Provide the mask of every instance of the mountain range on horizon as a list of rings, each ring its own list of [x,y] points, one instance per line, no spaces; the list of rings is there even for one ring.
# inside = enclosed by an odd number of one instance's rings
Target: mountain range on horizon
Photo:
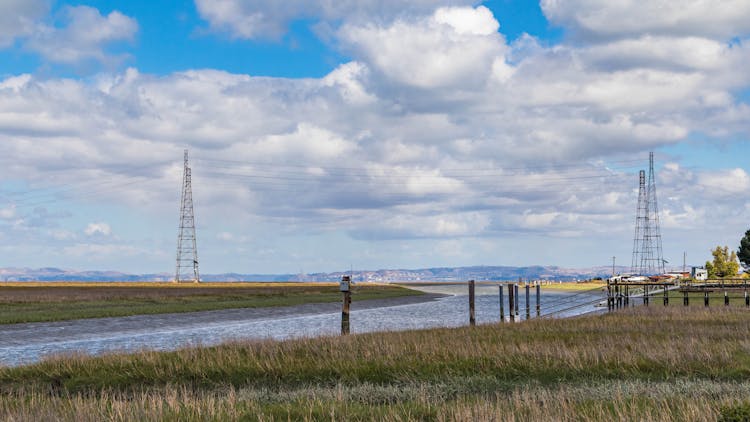
[[[294,274],[243,274],[239,273],[201,274],[201,281],[297,281],[322,282],[339,281],[343,275],[351,275],[354,282],[434,281],[439,282],[462,281],[473,279],[479,281],[505,281],[521,279],[565,281],[571,281],[609,276],[612,272],[612,266],[600,266],[585,268],[565,268],[557,266],[468,266],[466,267],[444,267],[417,269],[392,269],[343,271],[326,273]],[[63,269],[51,267],[34,269],[33,268],[0,268],[0,281],[8,282],[21,281],[171,281],[175,275],[169,273],[130,274],[116,271],[95,271]],[[627,272],[629,267],[615,266],[615,273]]]

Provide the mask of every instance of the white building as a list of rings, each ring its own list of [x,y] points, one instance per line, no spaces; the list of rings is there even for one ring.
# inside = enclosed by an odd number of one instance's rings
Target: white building
[[[706,269],[702,267],[691,267],[691,278],[698,280],[704,281],[708,279],[708,273]]]

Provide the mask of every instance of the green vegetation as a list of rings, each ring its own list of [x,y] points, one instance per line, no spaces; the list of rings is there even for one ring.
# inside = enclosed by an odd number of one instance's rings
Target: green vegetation
[[[718,246],[712,250],[713,261],[706,261],[705,267],[708,272],[708,278],[737,277],[739,270],[739,264],[737,261],[737,254],[733,251],[729,252],[728,246]]]
[[[379,333],[277,342],[237,342],[214,347],[192,348],[171,352],[142,352],[130,355],[118,354],[91,358],[76,356],[58,358],[26,367],[0,369],[0,420],[478,420],[742,420],[748,413],[747,398],[750,394],[750,314],[745,309],[729,307],[695,308],[652,306],[563,320],[532,320],[524,323],[401,332]]]
[[[744,237],[741,240],[737,255],[740,261],[747,266],[750,266],[750,230],[746,230]]]
[[[286,306],[310,303],[336,302],[341,300],[341,294],[333,284],[312,284],[250,283],[245,286],[238,284],[217,287],[216,283],[209,285],[168,285],[162,284],[151,286],[136,285],[132,286],[117,285],[109,286],[100,284],[95,286],[39,284],[25,286],[18,284],[0,287],[0,324],[65,320],[90,318],[202,311],[224,309]],[[389,285],[360,285],[354,289],[354,301],[423,294],[417,291]]]

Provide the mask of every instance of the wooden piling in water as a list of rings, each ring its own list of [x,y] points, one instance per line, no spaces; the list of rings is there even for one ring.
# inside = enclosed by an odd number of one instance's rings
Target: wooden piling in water
[[[536,284],[536,314],[537,318],[541,316],[541,291],[540,284]]]
[[[612,311],[613,310],[612,297],[612,288],[608,281],[607,290],[607,307],[608,311]]]
[[[514,288],[514,293],[515,297],[514,300],[515,308],[514,310],[516,319],[520,321],[519,312],[520,301],[519,300],[519,285],[515,285]]]
[[[343,276],[340,285],[340,290],[343,294],[342,307],[341,332],[342,335],[348,335],[350,332],[350,315],[351,293],[351,280],[350,276]]]
[[[499,304],[500,322],[505,322],[504,310],[503,289],[503,288],[502,284],[498,286],[499,288]]]
[[[475,280],[469,280],[468,284],[469,290],[469,320],[470,326],[476,326],[475,311]]]
[[[624,303],[625,307],[629,307],[630,303],[630,295],[629,286],[625,286],[625,292]]]
[[[515,322],[514,307],[515,309],[514,303],[515,293],[514,295],[515,290],[514,286],[512,283],[508,284],[508,290],[509,312],[509,316],[510,322]]]
[[[525,289],[525,302],[526,320],[530,320],[530,285],[526,282]]]

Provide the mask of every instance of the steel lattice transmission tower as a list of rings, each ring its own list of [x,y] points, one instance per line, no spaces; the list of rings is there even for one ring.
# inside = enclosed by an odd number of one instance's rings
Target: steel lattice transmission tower
[[[639,174],[639,191],[631,269],[633,273],[644,275],[662,274],[665,270],[664,266],[665,262],[662,255],[662,244],[660,232],[654,168],[654,155],[652,151],[649,156],[649,166],[648,183],[646,183],[645,171],[641,170]]]
[[[191,182],[191,169],[188,163],[188,150],[184,150],[184,164],[183,179],[180,212],[180,220],[177,244],[175,283],[189,281],[198,283],[200,280],[199,275],[196,234]]]

